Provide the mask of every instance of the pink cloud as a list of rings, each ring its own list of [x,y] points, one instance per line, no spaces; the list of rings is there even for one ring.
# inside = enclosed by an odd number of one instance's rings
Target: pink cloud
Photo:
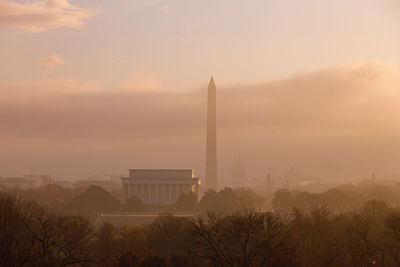
[[[79,7],[71,4],[66,0],[53,0],[37,1],[30,3],[19,3],[11,1],[0,0],[0,28],[10,28],[19,29],[28,32],[41,32],[56,28],[78,28],[84,25],[86,20],[98,13],[98,11]]]

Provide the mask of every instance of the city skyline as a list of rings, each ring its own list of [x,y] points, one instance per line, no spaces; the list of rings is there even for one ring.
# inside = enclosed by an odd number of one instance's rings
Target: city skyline
[[[276,266],[400,266],[400,0],[234,0],[0,0],[0,266],[160,266],[176,267],[225,266],[259,267]]]

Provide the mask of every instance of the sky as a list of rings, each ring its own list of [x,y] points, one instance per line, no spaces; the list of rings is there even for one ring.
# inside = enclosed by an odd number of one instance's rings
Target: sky
[[[400,174],[400,121],[399,117],[400,85],[400,2],[396,0],[339,0],[335,1],[305,0],[212,0],[113,0],[71,0],[0,1],[0,176],[14,176],[26,173],[49,173],[57,178],[70,179],[101,173],[127,173],[128,168],[193,168],[200,175],[204,175],[206,90],[208,81],[213,74],[217,86],[218,116],[218,144],[220,176],[228,177],[239,152],[251,177],[262,179],[267,173],[278,174],[292,167],[308,175],[349,179],[377,174]]]

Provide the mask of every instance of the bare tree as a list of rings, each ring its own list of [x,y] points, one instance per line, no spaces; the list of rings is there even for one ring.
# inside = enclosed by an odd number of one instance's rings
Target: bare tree
[[[0,266],[8,267],[17,266],[24,266],[33,255],[32,243],[29,232],[27,231],[26,224],[30,219],[29,213],[26,208],[25,204],[22,200],[6,195],[1,194],[0,197]]]
[[[97,227],[95,235],[95,241],[93,245],[93,248],[96,254],[97,262],[103,266],[115,266],[121,254],[119,231],[115,226],[109,223],[105,223]]]
[[[196,236],[195,241],[200,250],[200,257],[208,259],[216,265],[221,266],[271,266],[280,262],[282,263],[282,258],[287,257],[287,253],[291,250],[289,234],[287,227],[276,218],[269,214],[259,213],[252,211],[244,211],[225,216],[218,215],[209,212],[205,218],[200,217],[192,221],[192,225]]]
[[[384,235],[384,239],[383,243],[386,249],[388,250],[389,254],[392,258],[396,266],[400,266],[400,214],[399,212],[395,212],[391,214],[385,219],[386,232],[385,230]]]
[[[32,239],[34,251],[34,253],[30,260],[32,264],[39,265],[44,267],[51,266],[55,266],[57,257],[56,249],[57,247],[58,229],[60,226],[60,221],[58,220],[56,215],[37,205],[29,205],[30,213],[30,219],[25,221],[25,226],[28,230]]]
[[[80,265],[94,262],[94,257],[90,245],[92,244],[93,234],[94,234],[93,227],[89,220],[79,216],[61,216],[57,219],[60,221],[59,226],[58,233],[58,237],[56,247],[57,247],[58,263],[59,266]]]

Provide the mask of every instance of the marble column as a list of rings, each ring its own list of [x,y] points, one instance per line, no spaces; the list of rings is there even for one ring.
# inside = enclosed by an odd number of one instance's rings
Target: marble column
[[[161,185],[162,193],[162,198],[161,196],[162,203],[166,203],[165,195],[166,196],[165,184],[163,184]]]
[[[144,185],[143,183],[144,189],[144,193],[143,191],[144,197],[144,202],[147,203],[148,201],[148,197],[149,185],[145,183]]]
[[[148,203],[151,204],[152,204],[152,184],[149,184],[148,187]]]
[[[169,184],[169,200],[170,204],[173,204],[173,184]]]
[[[121,200],[122,204],[122,205],[126,205],[126,194],[125,189],[126,185],[124,183],[122,186],[122,202]]]
[[[159,184],[155,184],[154,187],[155,187],[154,194],[154,200],[155,204],[159,204],[159,189],[158,191]]]
[[[199,185],[197,182],[195,185],[195,190],[196,200],[199,201]]]
[[[179,196],[179,192],[180,188],[179,190],[179,184],[174,185],[176,186],[175,203],[176,202]]]
[[[143,184],[140,184],[140,186],[138,184],[138,190],[139,188],[140,187],[139,193],[139,197],[142,202],[144,201],[143,196]]]

